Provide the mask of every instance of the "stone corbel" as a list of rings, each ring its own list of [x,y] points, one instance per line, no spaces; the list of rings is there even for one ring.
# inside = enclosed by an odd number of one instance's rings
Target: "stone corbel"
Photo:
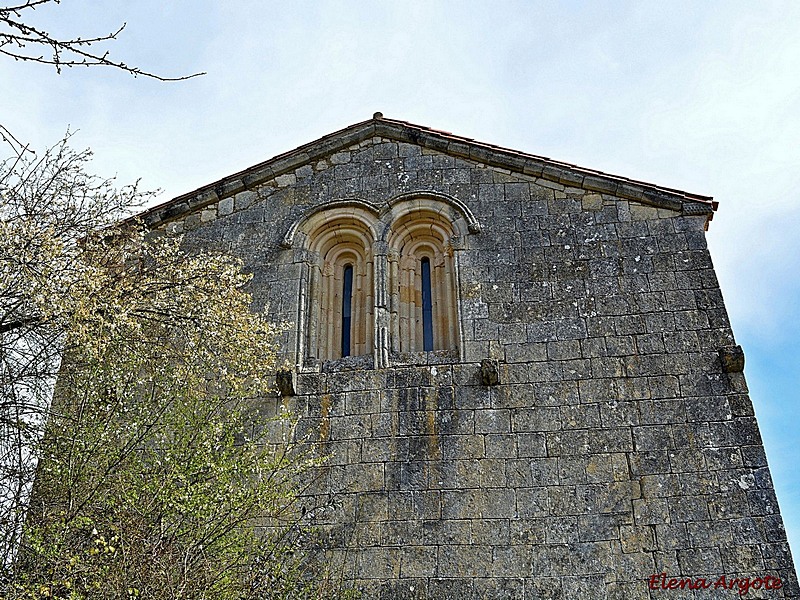
[[[719,349],[719,354],[723,372],[728,373],[739,373],[743,372],[745,364],[745,358],[743,350],[739,344],[735,346],[727,347]]]
[[[496,359],[483,359],[481,362],[481,377],[483,385],[489,386],[498,385],[500,383],[500,374],[499,361]]]
[[[276,383],[281,396],[292,396],[296,395],[296,378],[295,371],[288,367],[283,367],[278,370],[276,374]]]

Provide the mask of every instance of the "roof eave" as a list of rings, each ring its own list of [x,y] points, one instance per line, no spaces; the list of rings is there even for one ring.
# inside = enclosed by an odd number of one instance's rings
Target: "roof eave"
[[[401,121],[383,118],[378,112],[374,118],[352,125],[173,199],[147,210],[136,217],[151,227],[156,227],[223,199],[253,188],[265,182],[377,135],[392,140],[414,144],[460,158],[561,184],[627,199],[653,206],[693,215],[706,215],[709,221],[718,207],[713,198],[664,187],[508,149]]]

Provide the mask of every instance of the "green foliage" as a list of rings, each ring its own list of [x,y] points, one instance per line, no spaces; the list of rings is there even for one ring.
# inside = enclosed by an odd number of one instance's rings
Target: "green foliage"
[[[31,494],[18,494],[10,514],[24,516],[24,531],[4,560],[0,591],[10,598],[113,599],[214,599],[343,597],[332,586],[328,591],[307,565],[301,544],[305,529],[296,520],[294,505],[302,475],[314,464],[306,444],[296,442],[290,417],[274,410],[275,398],[268,399],[268,382],[276,371],[274,336],[279,329],[249,309],[252,302],[245,289],[249,279],[237,261],[224,255],[183,250],[180,239],[153,234],[136,227],[108,227],[135,195],[121,197],[84,174],[84,162],[64,147],[58,156],[67,160],[66,166],[50,168],[60,183],[49,198],[56,206],[27,201],[24,186],[5,187],[0,236],[13,249],[0,256],[0,267],[11,277],[0,323],[19,340],[47,338],[56,355],[40,355],[60,365],[54,398],[40,434],[28,436],[23,454],[37,470]],[[12,390],[48,388],[47,377],[19,371],[23,376],[9,382],[6,407],[30,397]],[[9,360],[19,352],[19,342],[0,348]],[[258,536],[258,527],[295,534]],[[5,428],[32,428],[9,419]],[[59,213],[73,215],[71,228]]]
[[[13,560],[26,513],[27,501],[37,465],[36,452],[48,415],[54,382],[64,353],[73,318],[70,311],[80,290],[86,288],[87,273],[92,267],[82,242],[94,232],[110,226],[149,197],[132,186],[116,189],[110,181],[87,174],[85,167],[91,156],[89,152],[72,152],[65,140],[40,155],[27,152],[0,163],[0,568],[7,567]]]

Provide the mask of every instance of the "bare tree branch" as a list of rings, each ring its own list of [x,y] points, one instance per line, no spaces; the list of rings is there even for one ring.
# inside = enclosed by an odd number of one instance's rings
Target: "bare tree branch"
[[[109,52],[100,48],[103,43],[116,40],[126,26],[125,22],[115,31],[105,35],[95,35],[90,37],[60,38],[30,24],[31,12],[38,7],[49,4],[60,4],[59,0],[31,0],[24,3],[0,8],[0,54],[18,61],[32,62],[54,66],[59,74],[63,68],[82,66],[102,66],[114,68],[127,72],[135,77],[140,76],[163,81],[180,81],[206,74],[201,72],[175,77],[164,76],[111,58]]]

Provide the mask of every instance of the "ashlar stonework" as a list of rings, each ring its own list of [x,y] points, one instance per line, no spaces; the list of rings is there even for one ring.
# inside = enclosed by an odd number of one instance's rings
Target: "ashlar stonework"
[[[288,405],[328,459],[305,500],[334,507],[320,515],[327,560],[364,590],[365,598],[563,598],[614,599],[738,597],[747,579],[747,598],[800,598],[796,576],[744,376],[742,350],[736,346],[703,233],[717,206],[711,199],[481,143],[379,115],[149,210],[143,217],[153,227],[184,234],[188,244],[225,250],[241,257],[250,271],[256,308],[267,307],[274,320],[291,324],[280,342],[289,370],[281,373],[279,397],[263,399],[265,411]]]

